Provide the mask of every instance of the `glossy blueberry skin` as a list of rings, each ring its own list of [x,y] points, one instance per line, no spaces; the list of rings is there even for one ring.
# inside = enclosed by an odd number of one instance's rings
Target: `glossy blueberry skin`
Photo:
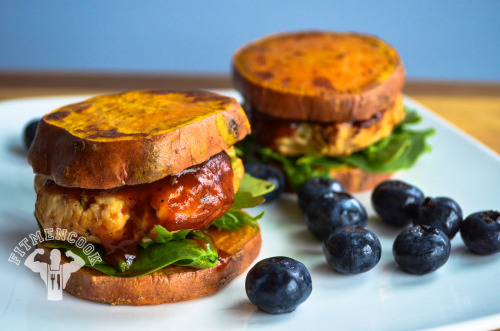
[[[26,151],[28,151],[30,147],[35,136],[38,124],[40,120],[38,119],[34,119],[36,120],[31,120],[25,127],[23,131],[23,144]]]
[[[494,254],[500,252],[500,211],[488,210],[490,211],[482,211],[474,213],[468,216],[463,222],[460,230],[461,236],[467,248],[476,254],[487,255]]]
[[[396,226],[403,226],[412,223],[417,217],[418,208],[424,200],[425,197],[423,192],[415,186],[399,180],[389,180],[383,182],[376,186],[371,197],[372,204],[376,212],[384,223]]]
[[[270,258],[263,259],[253,266],[247,274],[245,285],[247,295],[251,302],[260,309],[271,314],[278,314],[292,312],[309,297],[312,291],[312,282],[310,274],[307,268],[300,262],[288,257],[279,256]]]
[[[428,225],[436,228],[444,232],[450,240],[454,237],[459,230],[463,220],[463,216],[462,209],[456,201],[447,197],[439,197],[433,198],[427,197],[419,208],[417,219],[412,223],[415,225]]]
[[[344,190],[343,186],[337,181],[333,179],[325,177],[315,177],[306,181],[301,187],[298,193],[298,202],[301,209],[305,212],[309,204],[318,196],[325,193],[332,192],[343,192]]]
[[[342,274],[357,274],[365,272],[373,268],[379,261],[381,257],[381,245],[379,239],[372,231],[360,226],[352,227],[341,227],[334,231],[323,243],[323,251],[328,264],[336,271]]]
[[[421,275],[430,273],[442,267],[447,261],[449,257],[451,249],[450,241],[447,235],[442,231],[426,225],[417,225],[403,231],[397,236],[393,245],[393,253],[396,263],[405,271],[412,274]]]
[[[359,201],[349,194],[344,192],[328,192],[317,197],[310,203],[305,215],[306,224],[311,233],[316,237],[322,241],[328,237],[333,231],[342,226],[366,226],[368,220],[367,213],[364,207]]]
[[[279,198],[284,189],[285,185],[285,178],[283,174],[280,170],[275,167],[268,165],[264,163],[248,163],[244,165],[246,174],[247,172],[254,177],[265,180],[272,183],[276,188],[263,196],[266,200],[266,202],[269,202]]]

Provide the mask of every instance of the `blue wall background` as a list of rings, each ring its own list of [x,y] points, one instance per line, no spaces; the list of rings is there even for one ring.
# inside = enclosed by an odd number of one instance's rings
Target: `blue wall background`
[[[364,32],[377,35],[390,43],[399,50],[407,69],[408,78],[416,79],[477,80],[500,81],[500,1],[457,0],[383,1],[364,0],[354,1],[309,1],[305,0],[243,1],[234,0],[148,1],[109,0],[99,1],[1,0],[0,5],[0,70],[34,69],[89,70],[154,72],[183,72],[228,73],[232,52],[243,44],[268,33],[304,29],[323,29]]]

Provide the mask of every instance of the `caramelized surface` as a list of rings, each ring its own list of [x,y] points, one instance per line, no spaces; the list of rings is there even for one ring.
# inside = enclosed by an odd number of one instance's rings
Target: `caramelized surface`
[[[257,84],[276,90],[300,94],[315,95],[327,92],[342,93],[356,93],[371,85],[386,81],[400,62],[397,52],[390,46],[381,40],[373,36],[343,33],[307,31],[299,33],[282,34],[261,39],[244,47],[237,52],[234,58],[235,65],[247,79]]]
[[[182,126],[226,110],[232,107],[236,102],[235,100],[219,95],[202,91],[162,90],[141,90],[118,94],[98,96],[84,101],[59,108],[48,114],[43,118],[47,123],[63,129],[78,138],[96,141],[107,141],[130,140],[137,136],[146,137],[162,134],[176,129]]]
[[[170,231],[186,229],[197,229],[207,225],[224,214],[234,202],[234,193],[233,172],[230,158],[225,152],[221,152],[202,164],[189,168],[182,172],[152,183],[106,190],[90,190],[63,187],[46,178],[37,175],[36,189],[37,193],[36,213],[42,227],[67,229],[87,238],[91,242],[102,243],[112,263],[124,258],[124,254],[135,255],[137,243],[156,225],[160,225]]]

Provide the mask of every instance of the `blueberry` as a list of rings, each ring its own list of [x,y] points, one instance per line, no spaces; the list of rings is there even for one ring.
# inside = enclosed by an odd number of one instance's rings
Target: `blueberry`
[[[486,255],[500,252],[500,211],[488,210],[490,211],[482,211],[471,214],[464,220],[461,226],[460,232],[463,240],[468,249],[477,254]]]
[[[456,201],[446,197],[439,197],[433,198],[427,197],[418,210],[418,217],[413,223],[416,225],[428,225],[436,228],[444,232],[449,238],[451,240],[459,230],[463,219],[462,210]]]
[[[364,207],[359,201],[349,194],[344,192],[328,192],[317,197],[310,203],[305,215],[306,224],[311,233],[319,239],[323,241],[327,237],[335,230],[339,227],[344,226],[353,226],[357,225],[362,226],[366,226],[368,220],[366,211]]]
[[[300,262],[288,257],[272,257],[260,261],[251,268],[247,275],[245,285],[247,295],[251,302],[260,309],[268,313],[275,314],[285,313],[293,311],[308,298],[312,290],[312,282],[310,274],[307,268]]]
[[[449,257],[451,249],[450,241],[447,235],[441,230],[425,225],[418,225],[405,230],[398,235],[393,245],[393,255],[398,265],[406,272],[419,275],[430,273],[438,269],[445,264]]]
[[[341,227],[334,231],[323,243],[323,252],[328,263],[333,269],[342,274],[356,274],[365,272],[373,268],[379,261],[381,257],[381,245],[379,240],[373,232],[361,226],[355,226],[351,227]]]
[[[300,188],[298,195],[298,201],[300,208],[304,211],[306,211],[307,207],[312,201],[316,197],[322,194],[329,192],[340,192],[344,191],[342,185],[337,181],[333,179],[325,177],[315,177],[306,181]]]
[[[403,226],[411,223],[416,219],[418,208],[424,200],[424,195],[421,190],[414,186],[399,180],[390,180],[380,183],[374,190],[371,199],[373,207],[383,222],[395,226]]]
[[[38,124],[40,120],[38,119],[34,119],[36,120],[31,120],[25,127],[23,131],[23,140],[24,148],[28,151],[30,147],[35,136]]]
[[[244,165],[246,172],[254,177],[265,180],[271,182],[275,186],[274,190],[264,195],[266,202],[269,202],[276,199],[280,196],[284,189],[285,183],[285,178],[283,174],[280,170],[275,167],[262,163],[255,162],[257,163],[248,163]]]

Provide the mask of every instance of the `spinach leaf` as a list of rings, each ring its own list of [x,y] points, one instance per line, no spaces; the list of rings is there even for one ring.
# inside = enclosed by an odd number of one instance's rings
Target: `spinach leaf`
[[[234,231],[238,229],[243,226],[248,225],[254,228],[257,228],[257,221],[263,217],[264,212],[254,217],[240,210],[234,209],[232,208],[226,212],[222,217],[216,220],[209,225],[216,226],[218,230],[222,230],[222,229],[230,231]]]
[[[274,185],[267,181],[260,179],[254,177],[247,173],[245,173],[241,182],[239,188],[238,192],[247,192],[251,193],[254,197],[257,196],[261,196],[272,191],[274,189]]]
[[[426,139],[435,132],[433,129],[419,131],[403,131],[396,133],[364,150],[345,157],[338,158],[349,165],[357,167],[369,172],[379,173],[390,172],[411,168],[423,153],[431,149],[426,143]]]
[[[250,208],[259,205],[266,200],[261,196],[273,190],[275,186],[271,183],[254,177],[246,173],[245,173],[239,187],[239,189],[235,196],[233,204],[231,208],[236,209]]]
[[[83,250],[68,242],[57,241],[47,242],[45,245],[50,248],[60,248],[70,250],[85,261],[85,266],[91,268],[98,270],[106,274],[118,277],[136,277],[148,274],[172,264],[197,268],[208,268],[216,265],[218,256],[216,249],[210,237],[206,235],[201,231],[197,230],[190,232],[185,239],[179,240],[171,240],[165,243],[154,243],[146,247],[138,246],[138,258],[125,270],[121,270],[103,262],[92,265]],[[98,245],[94,245],[98,250]]]
[[[160,225],[155,225],[151,231],[150,229],[149,236],[144,237],[139,245],[145,248],[154,243],[164,243],[168,242],[172,240],[181,240],[185,238],[190,230],[186,229],[173,233],[173,234],[166,229]]]

